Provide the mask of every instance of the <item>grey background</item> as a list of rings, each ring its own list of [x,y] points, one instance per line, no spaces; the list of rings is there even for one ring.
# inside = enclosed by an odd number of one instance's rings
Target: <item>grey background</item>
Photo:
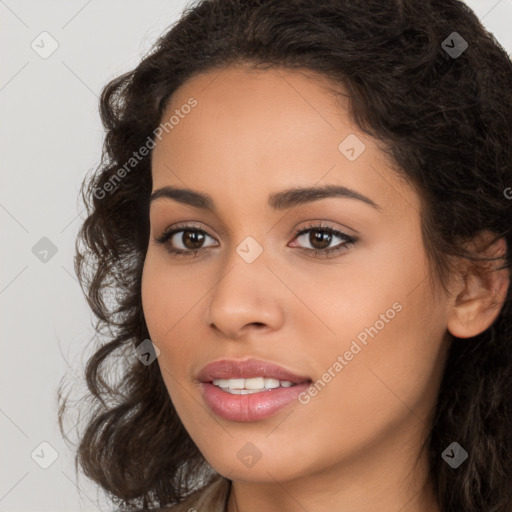
[[[2,229],[2,262],[0,266],[0,305],[2,312],[1,334],[2,338],[0,418],[0,512],[62,512],[110,510],[101,491],[83,476],[76,482],[73,464],[73,452],[63,440],[57,426],[56,390],[63,376],[68,383],[76,374],[73,397],[86,389],[79,382],[84,362],[91,353],[92,319],[73,270],[74,241],[83,215],[78,209],[78,192],[83,176],[99,164],[103,132],[97,108],[101,88],[112,78],[133,68],[158,36],[175,21],[188,2],[181,0],[108,0],[55,1],[0,0],[0,65],[1,159],[0,218]],[[512,55],[512,0],[471,0],[466,2],[507,50]],[[31,46],[34,40],[40,52],[51,50],[52,39],[58,43],[58,49],[44,60]],[[52,462],[52,453],[58,456],[46,470],[40,466]],[[66,429],[73,434],[75,422],[70,422]],[[52,36],[39,36],[44,30]]]

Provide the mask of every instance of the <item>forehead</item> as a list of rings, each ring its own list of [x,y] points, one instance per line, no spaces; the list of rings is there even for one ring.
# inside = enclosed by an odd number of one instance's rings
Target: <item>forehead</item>
[[[172,97],[162,118],[162,124],[174,116],[172,128],[165,131],[157,142],[152,157],[153,189],[168,185],[187,186],[221,198],[228,204],[240,197],[261,201],[267,198],[269,192],[293,186],[308,186],[321,183],[335,183],[355,189],[366,195],[387,196],[391,199],[401,186],[395,173],[389,169],[384,155],[373,139],[362,133],[350,118],[347,97],[332,94],[333,83],[318,75],[283,69],[275,69],[254,71],[241,66],[215,70],[194,76],[179,88]],[[354,160],[349,159],[339,147],[347,140],[361,145],[355,149],[361,154]],[[192,98],[196,103],[193,108],[187,108]]]
[[[190,79],[175,92],[163,116],[163,122],[184,107],[192,96],[198,103],[165,137],[167,147],[179,152],[182,141],[193,138],[196,143],[194,153],[202,158],[206,152],[210,158],[229,155],[229,160],[245,161],[263,158],[268,154],[272,154],[272,161],[281,154],[283,158],[289,157],[288,151],[292,149],[304,154],[321,153],[331,141],[337,151],[336,142],[339,136],[354,131],[337,107],[334,98],[322,85],[322,78],[308,78],[301,73],[288,70],[273,70],[257,71],[238,66],[200,74]],[[193,157],[190,151],[186,156]]]

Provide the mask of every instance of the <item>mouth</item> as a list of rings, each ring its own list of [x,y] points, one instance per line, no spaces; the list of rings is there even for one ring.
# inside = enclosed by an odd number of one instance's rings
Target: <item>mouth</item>
[[[237,422],[252,422],[266,419],[289,407],[303,403],[300,397],[306,391],[310,384],[306,383],[296,384],[287,388],[280,387],[275,389],[250,391],[239,390],[225,391],[221,388],[211,383],[201,383],[201,394],[205,403],[213,413],[226,420]]]
[[[274,363],[255,359],[246,360],[219,360],[206,365],[199,373],[197,377],[200,384],[203,399],[212,412],[221,418],[234,422],[251,422],[264,420],[273,416],[286,408],[300,403],[300,397],[307,389],[313,381],[310,377],[297,374]]]
[[[231,394],[250,394],[265,391],[270,391],[277,388],[286,388],[295,386],[298,384],[287,380],[281,380],[273,378],[253,377],[254,378],[236,379],[213,379],[210,383]]]
[[[225,359],[210,363],[203,368],[198,376],[200,382],[214,385],[229,393],[236,394],[250,394],[265,391],[270,391],[274,389],[292,387],[301,384],[313,382],[310,377],[298,375],[274,363],[257,359],[237,360],[229,360]]]

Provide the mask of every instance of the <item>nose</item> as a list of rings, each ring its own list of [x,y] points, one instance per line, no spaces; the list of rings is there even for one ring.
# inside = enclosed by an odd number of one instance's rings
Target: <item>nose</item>
[[[210,327],[219,331],[229,338],[236,339],[253,330],[266,330],[271,331],[279,329],[282,325],[283,319],[283,303],[279,295],[282,285],[272,272],[266,267],[265,251],[253,263],[246,263],[234,249],[226,260],[220,278],[209,296],[209,302],[207,310],[207,321]]]

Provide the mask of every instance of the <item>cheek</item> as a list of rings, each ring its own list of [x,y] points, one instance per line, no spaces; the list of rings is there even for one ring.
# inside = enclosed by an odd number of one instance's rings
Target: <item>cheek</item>
[[[180,321],[190,313],[204,294],[203,290],[193,285],[194,276],[187,276],[187,272],[176,268],[171,272],[168,264],[165,263],[165,256],[158,255],[150,250],[145,261],[142,277],[141,291],[143,310],[147,326],[153,341],[162,344],[167,339],[172,339],[176,327]]]
[[[307,262],[297,268],[295,278],[291,270],[287,275],[288,282],[294,282],[294,289],[313,314],[299,315],[297,310],[293,319],[303,327],[317,327],[317,332],[329,346],[338,349],[349,340],[359,337],[364,341],[364,337],[371,338],[366,330],[376,323],[378,332],[390,331],[389,325],[395,323],[395,318],[405,315],[397,312],[410,302],[408,309],[413,317],[417,314],[416,321],[420,321],[422,316],[428,313],[421,302],[425,300],[423,296],[416,300],[425,290],[415,290],[424,280],[428,273],[421,246],[412,251],[422,241],[410,230],[408,243],[397,241],[398,237],[384,236],[367,245],[361,244],[334,264],[322,265]],[[291,296],[290,304],[298,302]],[[305,304],[299,304],[303,309]]]
[[[151,340],[160,350],[158,361],[165,383],[174,402],[180,400],[180,382],[189,381],[189,377],[186,373],[187,365],[197,352],[197,347],[195,339],[197,335],[192,328],[198,328],[197,315],[206,291],[198,285],[202,282],[192,273],[187,272],[184,267],[176,268],[171,271],[165,257],[150,250],[147,255],[142,276],[141,291],[143,310],[146,323]]]
[[[146,257],[142,275],[141,290],[142,305],[144,316],[152,341],[158,344],[158,341],[165,326],[165,318],[163,312],[167,306],[161,303],[166,300],[165,288],[161,278],[162,274],[150,252]]]
[[[391,427],[411,414],[425,422],[436,399],[439,381],[441,377],[445,354],[442,340],[445,327],[442,322],[436,321],[439,317],[437,308],[431,301],[428,287],[423,283],[411,295],[396,293],[392,298],[397,299],[393,304],[400,307],[385,309],[390,305],[387,300],[362,326],[351,324],[354,335],[343,343],[343,349],[338,351],[347,360],[331,397],[334,401],[336,392],[344,403],[339,413],[349,436],[351,429],[359,428],[359,436],[371,436],[373,431]]]
[[[317,345],[315,355],[318,377],[323,381],[330,380],[331,384],[327,384],[311,402],[317,401],[318,406],[328,408],[340,417],[337,422],[349,437],[357,431],[362,436],[365,422],[369,428],[367,436],[379,426],[392,424],[412,411],[420,416],[426,415],[429,407],[435,399],[439,379],[442,371],[444,354],[443,335],[446,331],[445,304],[442,297],[435,296],[430,288],[428,265],[422,250],[421,239],[417,238],[402,246],[396,242],[383,242],[378,248],[372,247],[373,258],[364,251],[359,251],[357,263],[348,265],[331,282],[329,291],[323,298],[322,317],[335,334],[323,336],[322,344]],[[329,368],[336,376],[330,377]]]
[[[310,436],[304,436],[311,450],[324,446],[326,450],[328,444],[335,458],[363,449],[371,441],[388,439],[400,428],[404,443],[412,439],[419,425],[427,423],[428,414],[435,403],[443,363],[440,344],[441,329],[431,326],[427,329],[418,321],[418,315],[427,314],[421,296],[423,290],[417,289],[418,295],[415,299],[400,297],[401,310],[393,308],[386,324],[373,312],[386,314],[386,308],[367,311],[367,320],[362,326],[352,323],[349,316],[345,321],[346,330],[357,334],[340,337],[337,344],[317,344],[317,350],[310,352],[310,358],[315,360],[318,379],[315,383],[316,395],[303,398],[304,410],[299,412],[296,419],[299,423],[308,421],[308,417],[314,416],[324,419]],[[333,439],[333,435],[340,440],[337,445],[321,443],[319,439]],[[364,344],[357,337],[358,332],[366,335]]]

